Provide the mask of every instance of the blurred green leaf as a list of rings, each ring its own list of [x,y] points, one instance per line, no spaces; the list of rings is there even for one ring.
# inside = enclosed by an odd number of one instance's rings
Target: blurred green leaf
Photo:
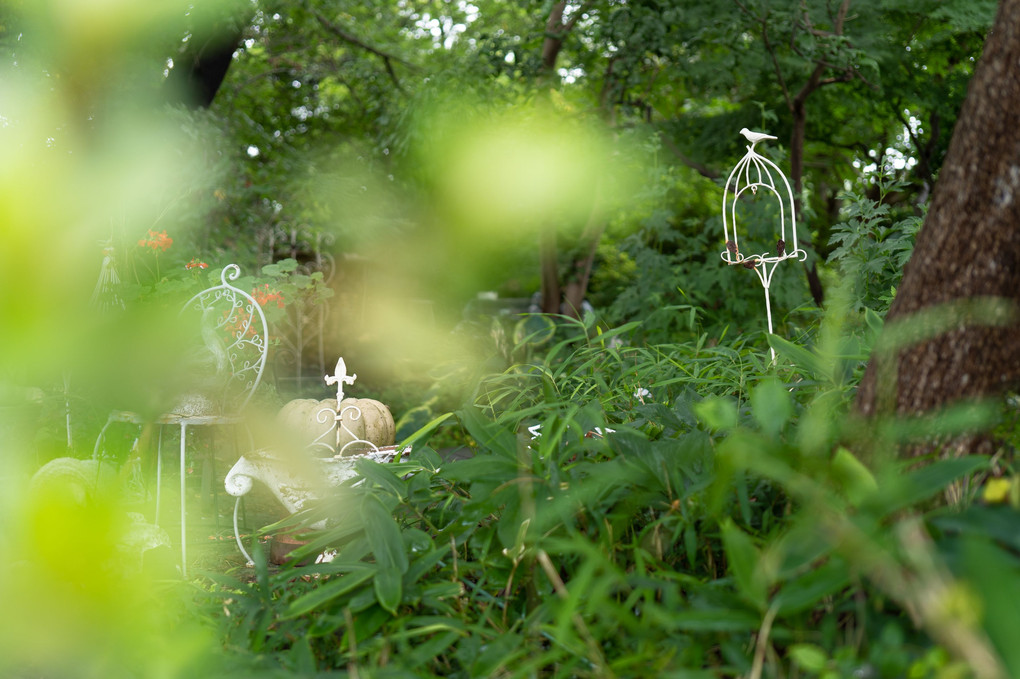
[[[1006,676],[1020,676],[1020,647],[1015,643],[1016,632],[1020,627],[1020,609],[1015,605],[1020,598],[1020,567],[1014,557],[1005,553],[1001,547],[981,538],[972,538],[967,540],[964,565],[967,585],[979,595],[975,601],[963,596],[946,602],[946,606],[961,606],[967,609],[947,612],[959,618],[979,621],[998,653],[1004,666]]]
[[[727,518],[720,523],[722,540],[729,570],[733,576],[741,593],[760,610],[764,611],[766,607],[766,583],[757,569],[761,559],[761,552],[755,547],[751,538]]]
[[[930,520],[936,526],[944,532],[957,535],[975,537],[982,536],[1020,553],[1020,512],[1008,505],[990,506],[974,504],[961,511],[954,509],[943,509],[936,511]]]
[[[670,621],[676,629],[688,632],[725,632],[746,633],[759,629],[761,622],[760,616],[746,611],[742,611],[730,608],[717,608],[713,609],[690,609],[677,611]]]
[[[873,495],[878,489],[877,481],[869,469],[856,458],[847,448],[840,446],[836,450],[831,463],[833,477],[841,487],[850,503],[854,506],[859,506]]]
[[[736,405],[730,398],[713,396],[694,404],[694,410],[704,425],[712,431],[729,431],[737,426],[737,410]]]
[[[767,378],[753,388],[750,397],[753,415],[763,431],[773,436],[779,433],[792,416],[793,409],[789,392],[785,386],[775,378]]]
[[[939,460],[907,472],[889,471],[879,476],[879,485],[882,496],[875,500],[885,512],[890,513],[916,504],[929,498],[943,490],[956,480],[987,467],[988,457],[973,455],[961,458]]]
[[[776,597],[779,604],[779,617],[797,614],[821,605],[827,599],[850,585],[850,570],[843,560],[834,558],[783,584]]]
[[[790,645],[787,651],[790,656],[797,665],[805,670],[815,673],[820,673],[825,669],[828,662],[828,657],[823,649],[813,644],[801,643]]]

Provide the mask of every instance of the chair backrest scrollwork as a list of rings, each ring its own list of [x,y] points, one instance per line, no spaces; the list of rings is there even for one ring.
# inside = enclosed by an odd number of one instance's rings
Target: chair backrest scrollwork
[[[267,358],[268,344],[268,325],[261,307],[254,296],[229,283],[241,277],[240,267],[235,264],[227,264],[220,273],[221,283],[197,293],[183,305],[180,316],[199,316],[201,332],[201,345],[195,359],[195,367],[203,380],[206,393],[216,401],[218,407],[228,412],[237,412],[244,408],[252,398],[262,379]]]

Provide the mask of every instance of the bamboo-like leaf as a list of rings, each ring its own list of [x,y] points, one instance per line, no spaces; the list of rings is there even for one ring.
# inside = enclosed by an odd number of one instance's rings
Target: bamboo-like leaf
[[[516,460],[516,439],[513,433],[502,427],[485,419],[477,408],[469,407],[458,411],[458,416],[467,431],[478,443],[482,447],[503,456]]]
[[[408,447],[412,447],[427,440],[430,435],[441,425],[453,415],[453,413],[445,413],[436,417],[406,438],[397,448],[402,450]]]
[[[407,482],[402,480],[386,466],[368,458],[362,458],[355,461],[355,468],[362,477],[384,490],[389,492],[399,498],[404,499],[407,494]]]
[[[332,600],[349,593],[371,580],[376,570],[367,564],[351,565],[350,572],[331,579],[292,602],[285,614],[285,618],[294,618],[312,612]]]
[[[407,571],[409,563],[400,529],[386,505],[375,494],[369,494],[364,497],[361,506],[361,512],[367,537],[377,563],[381,569],[394,568],[401,574]]]
[[[374,589],[377,600],[382,607],[393,615],[397,615],[397,609],[403,597],[402,574],[395,566],[379,567],[374,575]]]
[[[813,352],[774,334],[768,334],[767,338],[770,345],[779,355],[788,360],[803,373],[815,379],[827,381],[831,379],[832,368],[831,363],[824,360]]]

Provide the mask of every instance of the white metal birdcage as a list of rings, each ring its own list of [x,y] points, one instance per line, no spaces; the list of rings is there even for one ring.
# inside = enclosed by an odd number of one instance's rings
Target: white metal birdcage
[[[739,265],[755,271],[765,291],[766,312],[769,334],[773,333],[770,288],[776,268],[780,262],[790,259],[805,260],[808,254],[799,247],[796,225],[796,212],[793,192],[786,177],[776,164],[755,151],[756,144],[776,137],[763,133],[753,132],[744,127],[740,133],[751,143],[746,147],[747,152],[732,170],[725,185],[722,203],[722,216],[726,247],[721,253],[721,257],[727,265]],[[746,192],[750,191],[752,196],[756,196],[760,188],[776,198],[779,209],[779,227],[774,251],[770,249],[760,253],[743,253],[740,248],[740,237],[737,226],[737,206]],[[775,361],[775,350],[771,349],[771,358]]]

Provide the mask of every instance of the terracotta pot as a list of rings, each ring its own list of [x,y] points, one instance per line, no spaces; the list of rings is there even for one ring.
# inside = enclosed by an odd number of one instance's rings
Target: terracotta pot
[[[276,565],[285,565],[291,562],[289,554],[297,548],[307,544],[307,541],[299,540],[288,534],[275,534],[270,541],[270,562]],[[314,562],[315,555],[311,555],[296,565],[303,566]]]

